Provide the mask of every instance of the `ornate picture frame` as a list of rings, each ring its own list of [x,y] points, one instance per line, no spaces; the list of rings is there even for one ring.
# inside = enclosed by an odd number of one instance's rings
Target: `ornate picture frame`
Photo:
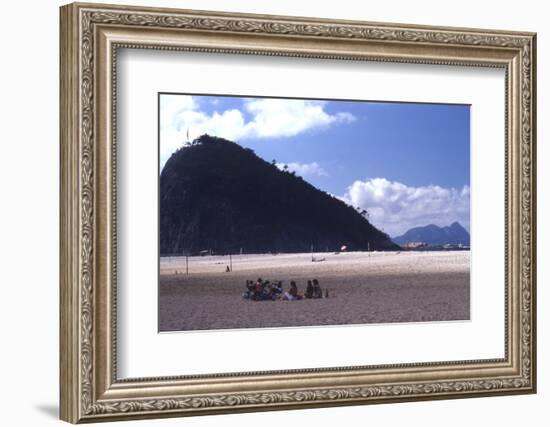
[[[530,393],[536,392],[536,112],[536,35],[531,33],[360,22],[77,3],[61,7],[60,118],[61,157],[60,246],[60,418],[71,423],[314,407]],[[505,167],[506,204],[505,221],[505,327],[504,358],[495,359],[306,369],[291,371],[228,373],[189,376],[122,379],[117,378],[116,283],[117,253],[116,224],[116,61],[119,48],[183,51],[421,64],[464,65],[498,67],[506,72]]]

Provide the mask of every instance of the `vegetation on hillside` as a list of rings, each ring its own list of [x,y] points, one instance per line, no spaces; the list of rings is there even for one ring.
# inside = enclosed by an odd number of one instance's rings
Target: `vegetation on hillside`
[[[280,170],[274,162],[266,162],[252,151],[230,141],[215,137],[203,135],[191,144],[176,151],[165,164],[160,177],[160,254],[197,254],[204,250],[220,253],[309,252],[313,246],[314,251],[337,251],[345,244],[349,250],[394,250],[398,248],[385,233],[381,232],[369,223],[366,212],[360,212],[338,199],[316,188],[294,173],[287,170]]]

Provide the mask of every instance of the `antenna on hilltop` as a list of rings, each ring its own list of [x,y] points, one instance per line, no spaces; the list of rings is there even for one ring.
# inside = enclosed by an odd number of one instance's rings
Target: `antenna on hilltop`
[[[187,135],[186,133],[187,138],[187,142],[188,146],[190,144],[189,135],[189,128],[187,128]]]

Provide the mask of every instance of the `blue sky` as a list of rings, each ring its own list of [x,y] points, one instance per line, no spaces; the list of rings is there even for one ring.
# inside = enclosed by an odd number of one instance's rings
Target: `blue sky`
[[[464,105],[427,104],[353,101],[329,101],[160,94],[160,162],[162,167],[173,151],[186,142],[188,131],[191,140],[205,133],[229,139],[255,151],[259,156],[268,161],[275,159],[280,168],[286,165],[313,185],[338,197],[349,204],[367,209],[372,223],[392,236],[400,234],[412,227],[433,223],[443,226],[457,220],[469,230],[470,200],[470,106]]]

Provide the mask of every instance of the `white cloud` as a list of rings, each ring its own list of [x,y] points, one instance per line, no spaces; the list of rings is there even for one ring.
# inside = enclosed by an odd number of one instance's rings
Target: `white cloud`
[[[382,229],[392,237],[398,236],[413,227],[434,224],[440,226],[446,226],[457,220],[468,230],[470,225],[470,187],[465,185],[462,189],[446,188],[435,185],[413,187],[383,178],[375,178],[364,181],[356,181],[349,186],[345,194],[341,199],[352,206],[366,209],[369,213],[369,219],[377,228]]]
[[[294,171],[298,175],[303,177],[306,176],[328,176],[328,173],[316,162],[308,163],[304,163],[293,162],[289,163],[277,163],[276,166],[283,171],[285,164],[289,171]]]
[[[325,102],[318,101],[275,99],[256,99],[252,100],[248,100],[245,104],[246,111],[252,114],[253,118],[250,122],[246,123],[241,137],[257,137],[261,138],[286,137],[294,136],[307,130],[319,127],[324,127],[334,123],[347,123],[351,122],[355,119],[353,115],[349,113],[342,112],[331,115],[324,111]]]
[[[310,130],[327,127],[337,123],[350,123],[356,119],[351,113],[341,112],[334,114],[329,114],[324,109],[326,102],[319,101],[276,99],[247,99],[244,103],[243,110],[231,109],[208,114],[201,110],[197,98],[185,95],[162,95],[160,107],[161,113],[161,165],[163,165],[172,153],[186,142],[188,131],[190,141],[205,133],[235,141],[248,138],[270,138],[291,137]],[[248,120],[244,112],[251,116]]]

